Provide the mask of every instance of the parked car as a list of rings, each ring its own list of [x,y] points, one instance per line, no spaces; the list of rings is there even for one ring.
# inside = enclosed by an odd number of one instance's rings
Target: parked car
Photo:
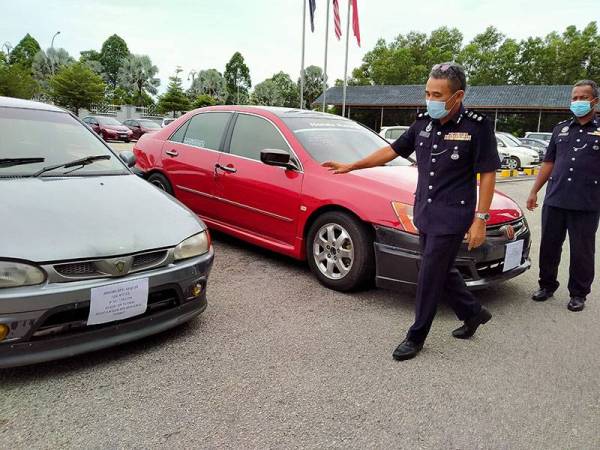
[[[532,138],[519,138],[519,140],[523,145],[533,149],[537,151],[541,161],[545,155],[549,142],[544,140]]]
[[[83,122],[89,125],[92,129],[94,131],[106,141],[113,140],[128,142],[130,142],[132,131],[116,119],[112,117],[102,116],[86,116],[83,120]]]
[[[124,125],[129,128],[132,132],[131,139],[138,140],[143,134],[151,132],[155,132],[161,129],[161,126],[155,122],[151,120],[145,119],[130,119],[123,122],[123,126]]]
[[[382,137],[391,143],[398,139],[405,132],[409,129],[409,126],[388,126],[386,127],[382,127],[379,134]]]
[[[54,106],[29,101],[0,97],[0,193],[3,213],[0,243],[0,369],[62,358],[127,342],[174,327],[200,314],[206,307],[206,285],[213,258],[213,251],[206,226],[190,211],[131,172],[135,159],[132,152],[115,153],[73,115]]]
[[[506,161],[507,167],[511,169],[520,169],[524,167],[530,166],[540,163],[540,158],[538,152],[530,148],[523,146],[518,139],[509,133],[497,132],[496,135],[498,150],[509,155],[508,159]]]
[[[553,133],[547,132],[526,132],[524,137],[527,138],[540,139],[549,142],[551,138],[552,134]]]
[[[162,128],[166,127],[168,125],[176,120],[175,118],[163,118],[161,125]]]
[[[412,220],[417,171],[409,161],[399,158],[386,166],[357,171],[342,176],[333,174],[321,165],[326,160],[349,162],[362,158],[387,144],[382,137],[356,122],[330,114],[281,108],[230,106],[214,106],[190,111],[161,132],[143,135],[134,148],[138,168],[151,183],[175,196],[205,220],[208,226],[265,248],[308,262],[313,273],[325,286],[342,291],[352,290],[376,280],[378,286],[387,287],[416,282],[419,259],[419,236]],[[482,287],[514,277],[529,268],[529,230],[522,212],[515,202],[501,193],[495,193],[493,201],[486,245],[470,252],[463,246],[457,264],[470,287]],[[504,268],[506,244],[522,240],[522,249],[517,266]]]

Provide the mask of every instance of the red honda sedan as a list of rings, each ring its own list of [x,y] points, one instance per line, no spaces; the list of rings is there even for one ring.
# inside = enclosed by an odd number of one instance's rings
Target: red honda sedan
[[[156,133],[142,135],[134,149],[138,168],[148,181],[179,199],[211,227],[249,242],[300,260],[306,260],[319,281],[330,288],[342,291],[352,290],[375,281],[378,286],[392,288],[404,283],[415,284],[419,263],[419,239],[412,218],[417,171],[410,162],[399,158],[386,166],[357,171],[344,175],[334,175],[320,165],[327,160],[349,162],[357,160],[388,143],[379,135],[354,121],[330,114],[284,108],[233,106],[215,106],[191,111]],[[456,261],[469,287],[478,288],[515,277],[529,268],[530,232],[521,210],[510,198],[498,192],[494,196],[485,245],[469,252],[465,245]]]

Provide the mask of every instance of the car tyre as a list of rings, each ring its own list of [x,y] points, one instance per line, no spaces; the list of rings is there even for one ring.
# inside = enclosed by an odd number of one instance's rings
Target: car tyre
[[[512,170],[517,170],[521,169],[521,162],[518,157],[514,156],[510,156],[507,161],[508,168]]]
[[[174,195],[172,186],[168,179],[164,175],[160,173],[153,173],[148,177],[147,181],[151,184],[173,196]]]
[[[320,215],[311,226],[307,234],[306,245],[306,251],[309,267],[322,285],[331,289],[343,292],[353,291],[372,284],[375,272],[375,261],[372,234],[365,223],[348,213],[340,211],[331,211]]]

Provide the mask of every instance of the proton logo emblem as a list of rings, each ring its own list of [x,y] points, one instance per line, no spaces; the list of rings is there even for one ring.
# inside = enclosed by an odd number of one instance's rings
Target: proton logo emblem
[[[502,231],[508,240],[512,240],[511,241],[515,239],[515,231],[513,226],[509,225],[504,225],[506,226],[501,227],[500,231]]]
[[[123,261],[118,261],[115,263],[115,267],[120,274],[121,274],[124,272],[125,266],[125,262]]]

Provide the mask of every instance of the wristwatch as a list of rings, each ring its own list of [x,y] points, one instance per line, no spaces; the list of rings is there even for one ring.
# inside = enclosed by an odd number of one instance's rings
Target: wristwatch
[[[485,222],[487,222],[489,220],[490,216],[490,214],[488,213],[476,212],[475,217],[484,221]]]

